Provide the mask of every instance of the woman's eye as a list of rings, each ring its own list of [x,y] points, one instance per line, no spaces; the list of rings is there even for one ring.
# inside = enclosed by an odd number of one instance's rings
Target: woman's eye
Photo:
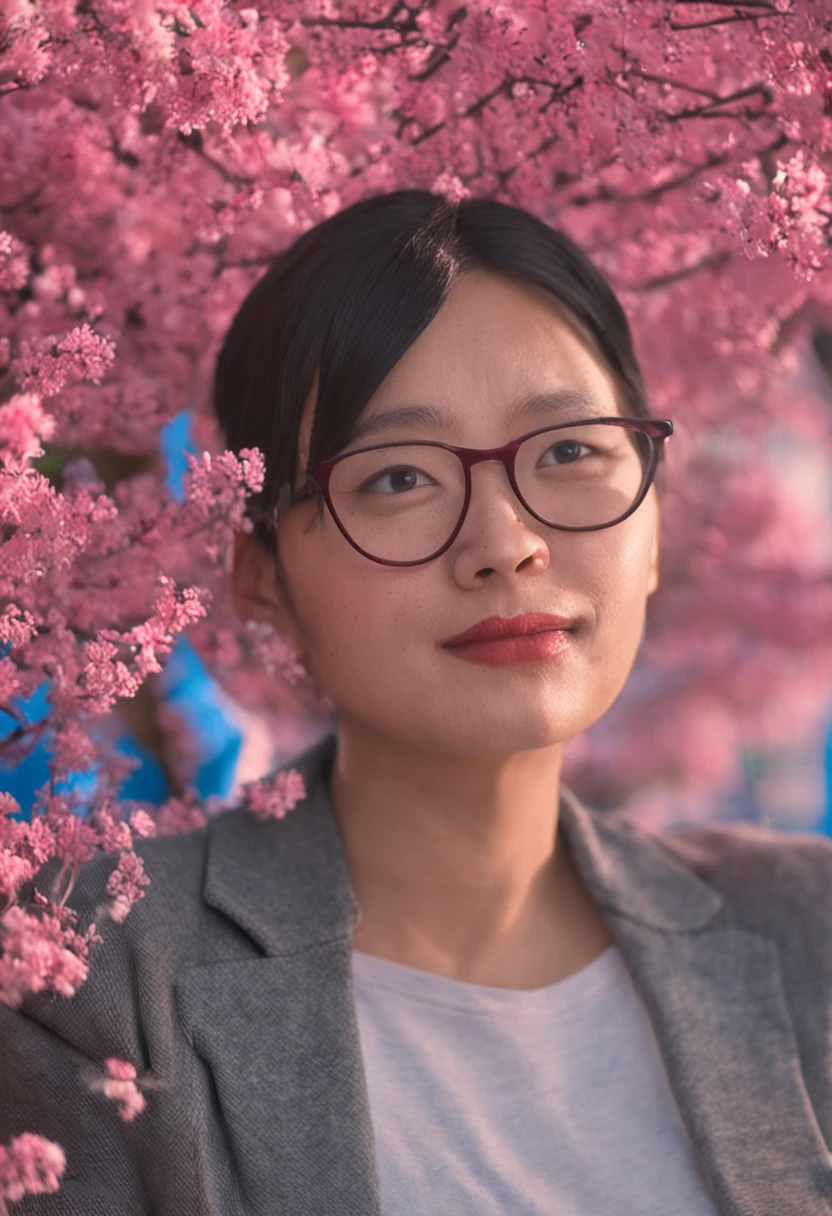
[[[580,456],[580,449],[591,450],[586,444],[583,444],[576,440],[568,440],[552,445],[548,452],[556,453],[559,458],[557,463],[574,463]]]
[[[385,471],[366,483],[361,488],[362,492],[380,492],[373,488],[388,479],[393,493],[397,494],[412,489],[416,487],[416,480],[419,475],[419,471],[409,467],[402,467]],[[382,489],[382,493],[387,492]]]

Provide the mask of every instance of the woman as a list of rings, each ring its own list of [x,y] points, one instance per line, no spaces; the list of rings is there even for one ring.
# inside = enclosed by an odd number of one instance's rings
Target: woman
[[[204,830],[139,844],[152,886],[122,926],[106,925],[88,981],[72,1001],[36,999],[4,1019],[0,1140],[33,1129],[64,1144],[69,1162],[61,1191],[20,1203],[22,1213],[98,1216],[375,1216],[422,1215],[821,1216],[832,1211],[832,845],[824,839],[721,826],[650,833],[587,808],[560,781],[563,744],[602,716],[624,687],[643,635],[647,599],[659,585],[661,453],[673,424],[650,419],[626,318],[605,279],[570,241],[524,211],[482,199],[454,204],[415,189],[366,199],[310,230],[277,259],[240,308],[218,358],[214,403],[231,448],[261,447],[269,467],[252,534],[237,537],[232,585],[241,617],[275,624],[337,707],[337,729],[295,760],[308,797],[284,819],[261,822],[238,809],[215,816]],[[125,1126],[77,1074],[111,1055],[154,1077],[143,1115]],[[71,898],[85,922],[100,901],[115,858],[106,854],[85,865]]]

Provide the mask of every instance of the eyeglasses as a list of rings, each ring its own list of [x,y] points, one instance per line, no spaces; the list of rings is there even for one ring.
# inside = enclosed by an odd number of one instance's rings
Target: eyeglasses
[[[564,531],[591,531],[611,527],[629,517],[643,501],[655,477],[663,442],[673,434],[673,421],[609,417],[566,422],[532,431],[496,449],[471,449],[433,441],[403,441],[351,450],[316,466],[307,476],[314,487],[292,493],[289,484],[280,489],[275,525],[293,503],[321,494],[340,531],[352,546],[371,561],[392,566],[413,566],[434,560],[450,547],[462,527],[471,498],[471,468],[482,461],[502,461],[514,492],[527,511],[542,524]]]

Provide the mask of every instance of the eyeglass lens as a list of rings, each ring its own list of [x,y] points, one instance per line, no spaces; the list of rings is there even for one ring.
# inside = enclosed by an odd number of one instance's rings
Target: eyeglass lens
[[[457,455],[439,447],[413,443],[348,454],[334,466],[329,488],[335,512],[356,545],[376,558],[405,562],[427,558],[448,541],[459,521],[465,498],[465,474]],[[641,491],[652,451],[652,439],[642,432],[607,423],[584,423],[545,432],[525,439],[518,452],[515,467],[518,488],[528,507],[548,523],[569,527],[592,527],[614,522],[629,510]]]

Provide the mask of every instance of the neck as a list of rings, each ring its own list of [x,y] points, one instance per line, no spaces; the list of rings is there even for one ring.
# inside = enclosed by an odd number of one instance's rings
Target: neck
[[[574,973],[598,955],[611,939],[576,870],[557,824],[562,744],[513,755],[465,757],[430,752],[374,735],[341,721],[331,785],[332,799],[361,916],[354,938],[356,949],[430,972],[489,986],[524,988],[543,986]]]

